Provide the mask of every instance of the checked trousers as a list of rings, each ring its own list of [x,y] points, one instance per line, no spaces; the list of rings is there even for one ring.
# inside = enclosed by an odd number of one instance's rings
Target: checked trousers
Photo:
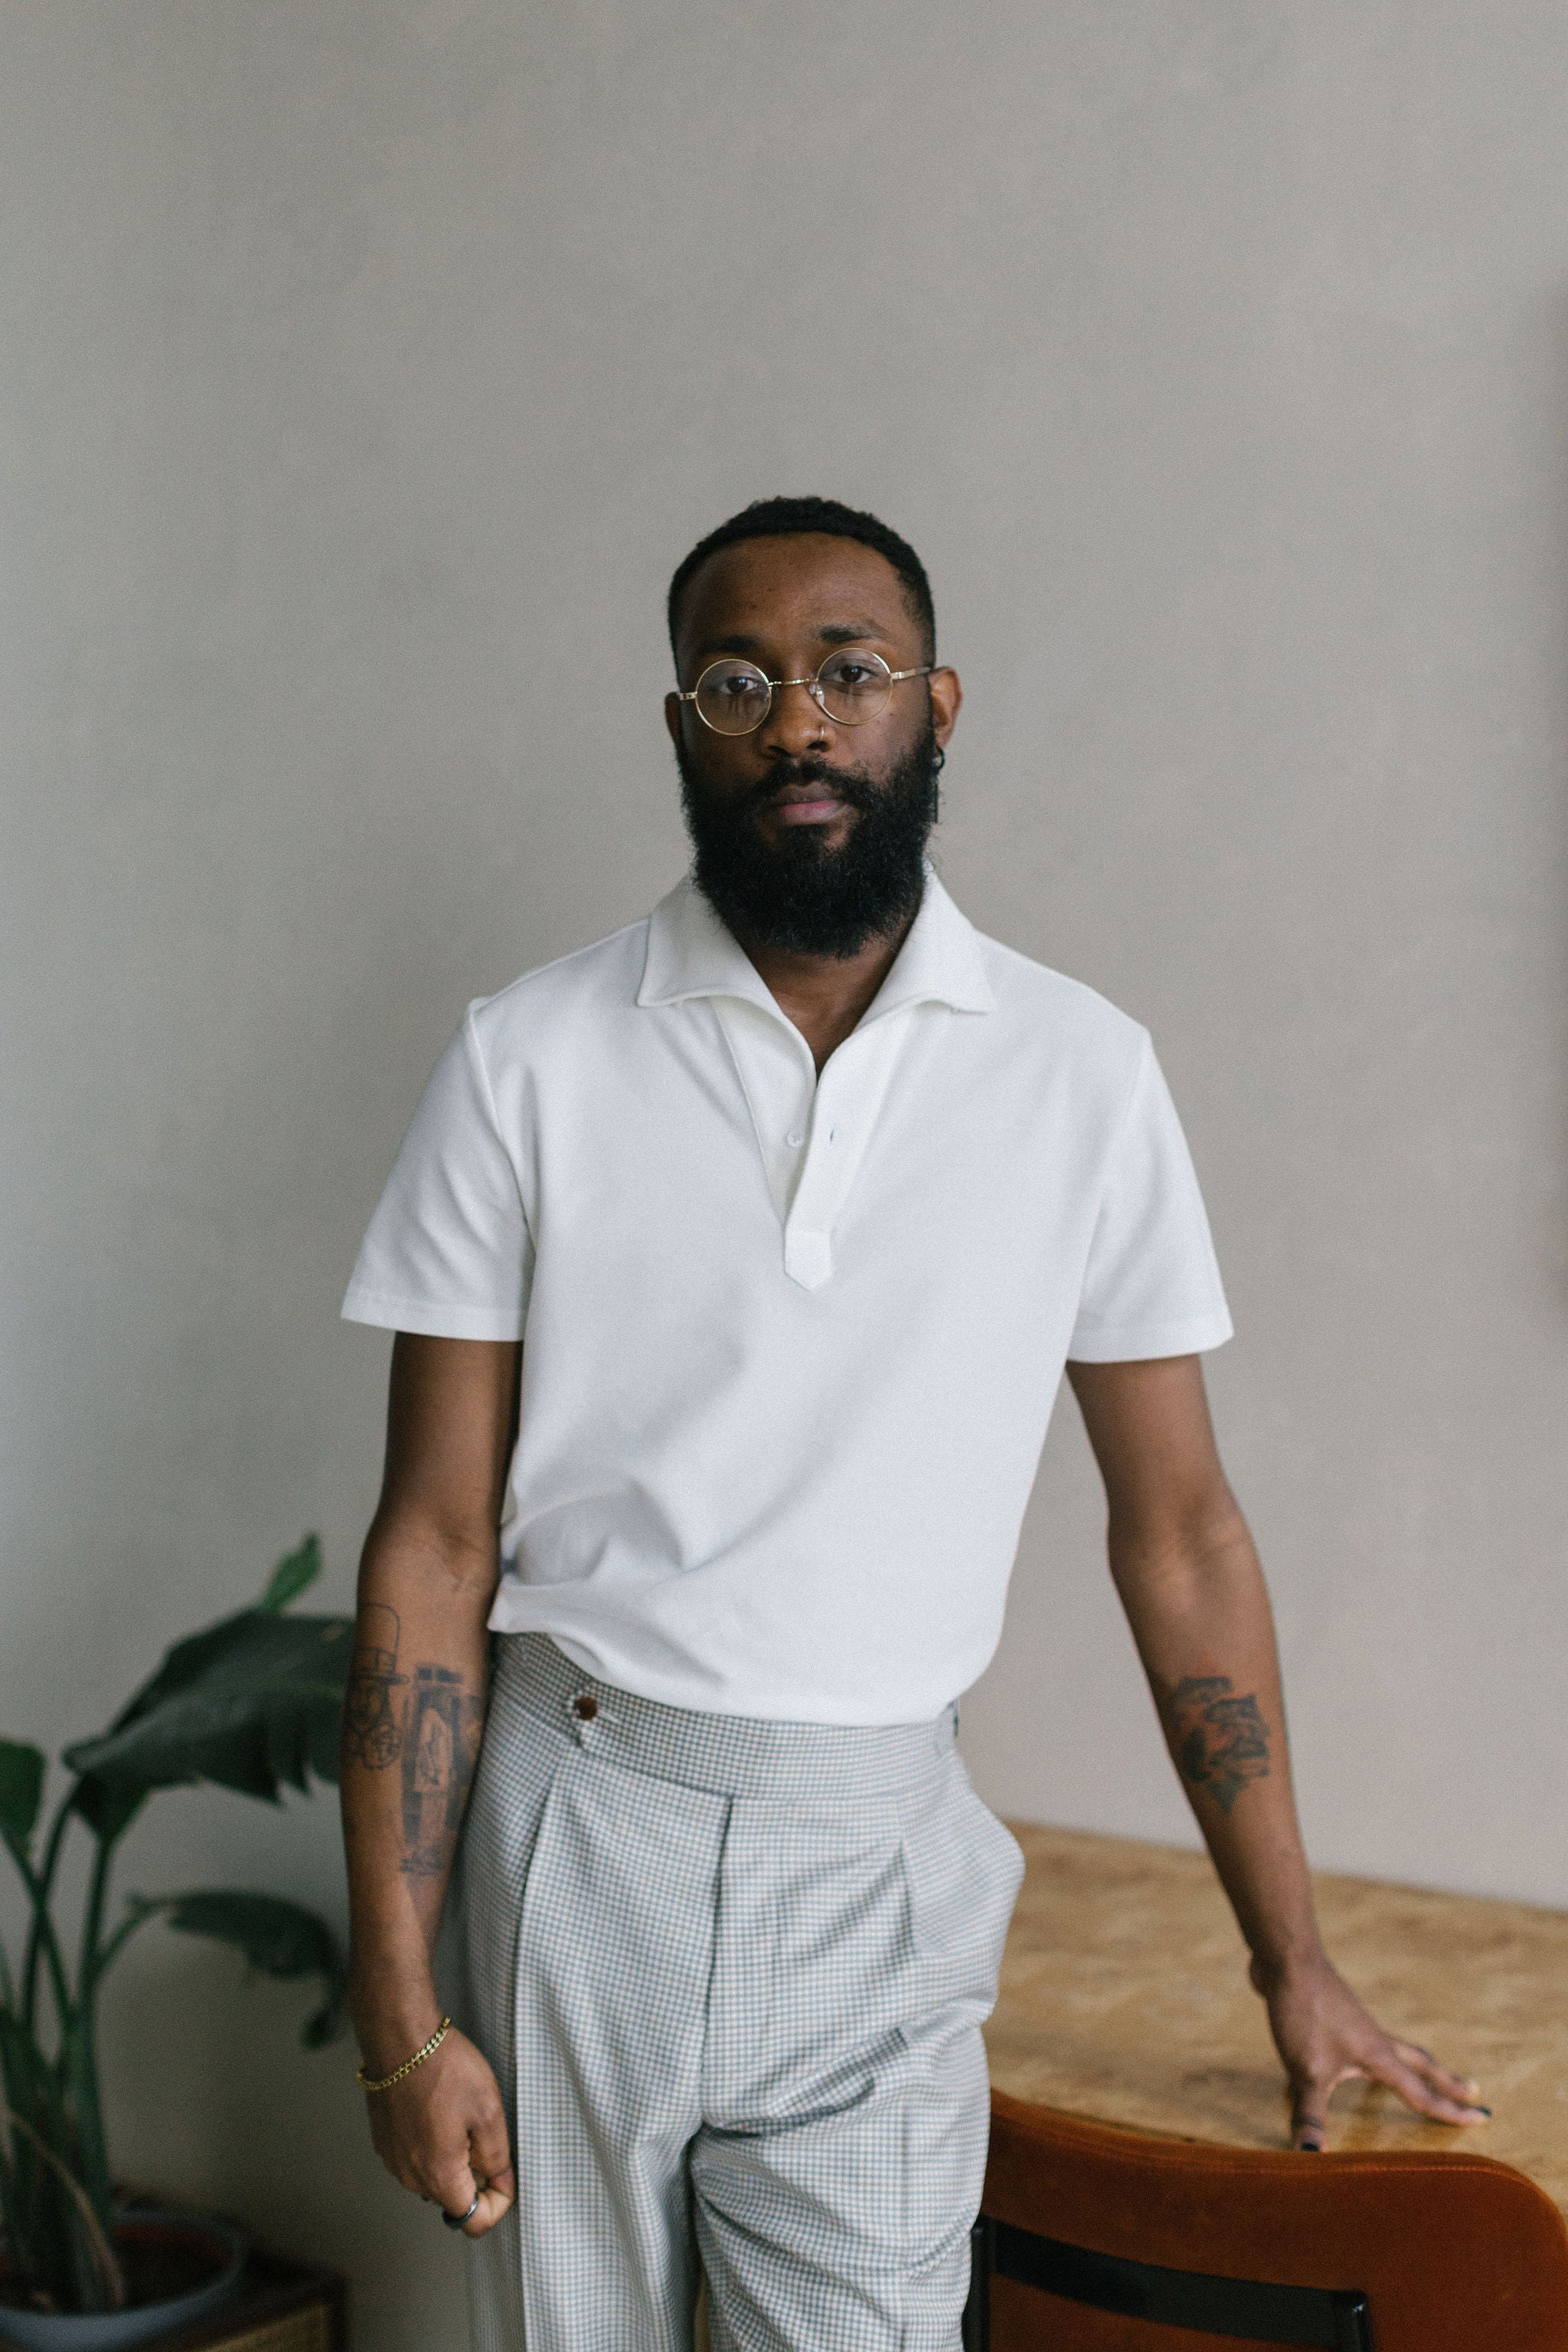
[[[889,1728],[834,1728],[687,1712],[633,1696],[585,1675],[542,1636],[502,1636],[463,1849],[460,1901],[471,2029],[496,2072],[512,2124],[520,2189],[515,2208],[468,2255],[474,2352],[690,2352],[699,2262],[707,2277],[713,2352],[956,2352],[986,2150],[989,2093],[980,2028],[994,2001],[1001,1948],[1023,1867],[1016,1842],[974,1795],[953,1746],[952,1718]]]

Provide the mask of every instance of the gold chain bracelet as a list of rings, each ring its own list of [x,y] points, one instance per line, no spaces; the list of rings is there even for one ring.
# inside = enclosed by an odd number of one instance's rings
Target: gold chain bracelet
[[[356,2082],[368,2094],[382,2092],[399,2082],[437,2051],[447,2035],[452,2021],[449,2016],[443,2016],[439,2025],[426,2042],[395,2070],[381,2078],[368,2077],[363,2060],[356,2070]]]

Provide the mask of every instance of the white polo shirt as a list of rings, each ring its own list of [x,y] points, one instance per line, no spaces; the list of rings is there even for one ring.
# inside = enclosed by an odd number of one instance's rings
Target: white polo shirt
[[[351,1319],[416,1333],[524,1342],[520,1433],[510,1470],[493,1629],[542,1632],[585,1671],[647,1697],[698,1710],[833,1725],[929,1719],[980,1675],[995,1647],[1017,1535],[1064,1361],[1161,1357],[1214,1348],[1231,1329],[1194,1171],[1146,1033],[1092,992],[976,933],[931,872],[917,919],[875,1002],[823,1069],[693,883],[683,882],[644,920],[474,1003],[426,1087],[364,1241],[342,1311]]]

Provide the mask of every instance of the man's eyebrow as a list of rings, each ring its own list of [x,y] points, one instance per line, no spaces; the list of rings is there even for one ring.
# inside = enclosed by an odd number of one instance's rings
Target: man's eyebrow
[[[833,647],[873,639],[889,641],[889,634],[872,620],[823,623],[815,633],[817,642]],[[699,658],[709,658],[729,653],[753,658],[764,649],[765,640],[754,635],[738,631],[721,634],[702,640],[693,650]]]
[[[731,653],[751,656],[761,651],[763,641],[757,637],[743,632],[731,632],[705,638],[693,649],[699,657]]]
[[[877,637],[888,642],[889,633],[881,630],[874,621],[862,621],[852,623],[831,623],[823,625],[817,631],[818,641],[831,645],[846,645]]]

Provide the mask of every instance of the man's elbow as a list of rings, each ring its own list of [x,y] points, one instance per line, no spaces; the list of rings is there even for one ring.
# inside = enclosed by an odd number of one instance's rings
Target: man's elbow
[[[1261,1570],[1247,1523],[1223,1478],[1210,1493],[1193,1497],[1186,1507],[1153,1521],[1112,1514],[1108,1529],[1108,1550],[1112,1575],[1124,1602],[1187,1609],[1218,1594],[1248,1588],[1260,1580]]]

